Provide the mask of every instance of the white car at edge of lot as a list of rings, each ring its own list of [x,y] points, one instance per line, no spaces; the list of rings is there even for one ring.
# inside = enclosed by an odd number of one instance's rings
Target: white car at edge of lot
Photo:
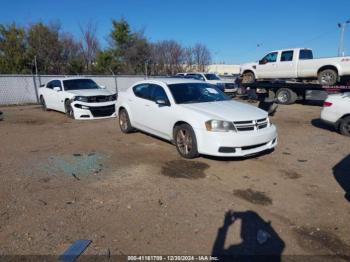
[[[63,79],[54,79],[50,81],[45,85],[39,89],[39,98],[41,104],[45,110],[50,109],[66,113],[71,118],[82,120],[97,119],[113,117],[116,117],[115,106],[117,95],[112,93],[104,88],[105,87],[97,85],[92,79],[84,78],[65,78]]]
[[[350,92],[346,93],[340,94],[333,94],[328,96],[324,103],[321,113],[321,119],[326,123],[333,125],[336,129],[338,131],[343,135],[350,136]]]
[[[118,100],[116,106],[116,111],[119,116],[119,124],[122,132],[129,133],[136,128],[174,143],[180,155],[186,158],[194,158],[200,154],[225,157],[237,157],[250,155],[273,149],[277,144],[277,131],[275,126],[270,122],[267,112],[253,106],[232,100],[215,86],[201,81],[181,78],[166,78],[162,79],[151,79],[138,82],[125,91],[118,94]]]

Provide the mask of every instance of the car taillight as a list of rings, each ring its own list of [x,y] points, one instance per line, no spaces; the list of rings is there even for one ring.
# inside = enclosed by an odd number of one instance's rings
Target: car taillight
[[[330,102],[325,101],[323,104],[324,107],[328,107],[332,106],[332,103]]]

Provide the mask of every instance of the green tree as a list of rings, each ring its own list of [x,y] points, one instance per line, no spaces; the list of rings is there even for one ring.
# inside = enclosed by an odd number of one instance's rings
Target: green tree
[[[60,26],[57,24],[46,25],[41,22],[31,25],[28,31],[28,47],[27,54],[28,58],[32,59],[36,56],[38,69],[39,73],[48,74],[58,74],[62,73],[63,66],[62,65],[62,44],[59,38],[59,34]]]
[[[10,25],[0,25],[0,74],[12,73],[26,73],[30,72],[30,66],[25,56],[26,44],[26,40],[25,29],[18,27],[14,22]]]

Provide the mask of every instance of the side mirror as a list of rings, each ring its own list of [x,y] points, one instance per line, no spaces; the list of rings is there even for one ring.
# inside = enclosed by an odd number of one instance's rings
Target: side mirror
[[[57,92],[61,91],[61,88],[59,87],[54,87],[53,90]]]
[[[102,89],[106,89],[106,87],[102,85],[100,85],[101,90]]]
[[[265,59],[261,59],[263,60],[259,60],[259,64],[262,65],[266,64],[267,62],[267,60]]]
[[[170,104],[168,100],[166,99],[158,98],[160,99],[156,99],[155,101],[156,105],[157,103],[159,107],[166,106],[170,106]]]

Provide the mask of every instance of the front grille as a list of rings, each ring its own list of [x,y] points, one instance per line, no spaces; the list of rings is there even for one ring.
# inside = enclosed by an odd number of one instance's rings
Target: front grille
[[[233,124],[238,132],[251,131],[263,129],[268,127],[268,118],[263,118],[263,119],[244,121],[234,121]]]
[[[111,106],[95,107],[90,107],[90,110],[93,116],[96,117],[102,117],[111,116],[114,112],[115,114],[115,105],[109,105]]]
[[[93,103],[106,102],[115,100],[114,95],[109,95],[111,96],[92,96],[88,97],[88,101],[89,103]]]
[[[261,143],[263,144],[258,144],[249,146],[245,146],[240,149],[244,150],[247,150],[257,148],[265,145],[268,143]]]
[[[232,89],[236,88],[236,85],[233,83],[225,83],[225,88],[228,89]]]

